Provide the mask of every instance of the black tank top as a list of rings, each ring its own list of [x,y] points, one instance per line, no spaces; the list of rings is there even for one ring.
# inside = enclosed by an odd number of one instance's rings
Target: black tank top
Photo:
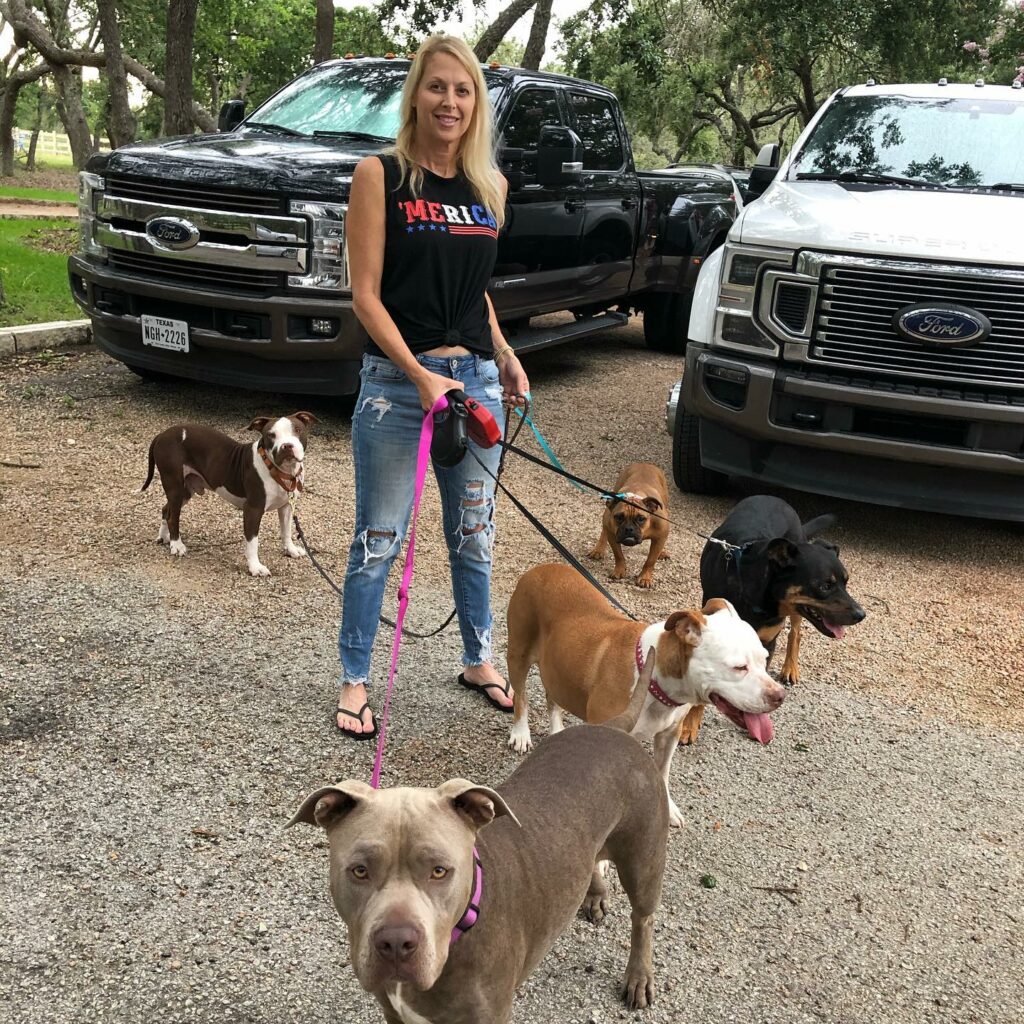
[[[420,195],[413,196],[407,180],[399,186],[399,166],[395,156],[381,155],[385,181],[386,228],[384,259],[381,282],[381,300],[414,355],[442,345],[460,345],[485,356],[493,354],[485,291],[497,258],[497,220],[481,202],[462,173],[449,180],[424,169]],[[386,355],[370,338],[366,351],[379,356]]]

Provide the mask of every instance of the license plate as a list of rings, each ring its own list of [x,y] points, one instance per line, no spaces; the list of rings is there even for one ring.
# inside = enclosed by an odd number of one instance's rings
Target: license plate
[[[189,352],[189,330],[187,322],[144,315],[141,317],[142,341],[146,345],[185,353]]]

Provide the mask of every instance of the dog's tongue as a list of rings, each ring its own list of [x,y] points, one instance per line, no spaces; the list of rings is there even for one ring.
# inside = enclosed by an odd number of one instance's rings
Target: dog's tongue
[[[831,622],[827,620],[823,620],[825,626],[832,634],[834,638],[840,640],[844,638],[845,634],[845,627]]]
[[[743,719],[745,727],[749,735],[761,744],[766,745],[771,742],[774,734],[774,727],[770,716],[764,713],[756,714],[744,712]]]

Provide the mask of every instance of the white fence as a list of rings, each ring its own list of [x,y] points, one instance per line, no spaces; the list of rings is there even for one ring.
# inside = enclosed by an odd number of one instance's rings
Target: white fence
[[[50,132],[40,132],[35,153],[38,158],[51,157],[61,157],[70,160],[71,156],[71,150],[68,138],[65,134]],[[30,143],[32,132],[18,128],[13,128],[13,134],[16,156],[22,156],[27,153]]]

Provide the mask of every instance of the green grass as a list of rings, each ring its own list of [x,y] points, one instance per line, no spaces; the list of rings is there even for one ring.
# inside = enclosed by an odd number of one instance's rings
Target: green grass
[[[77,204],[77,193],[70,191],[50,190],[42,189],[14,187],[0,184],[0,197],[28,199],[34,199],[63,202],[71,204]]]
[[[82,318],[82,313],[72,299],[67,276],[67,255],[39,251],[26,244],[24,237],[31,232],[43,229],[68,228],[68,220],[33,219],[0,219],[0,275],[4,285],[5,301],[0,308],[0,327]]]

